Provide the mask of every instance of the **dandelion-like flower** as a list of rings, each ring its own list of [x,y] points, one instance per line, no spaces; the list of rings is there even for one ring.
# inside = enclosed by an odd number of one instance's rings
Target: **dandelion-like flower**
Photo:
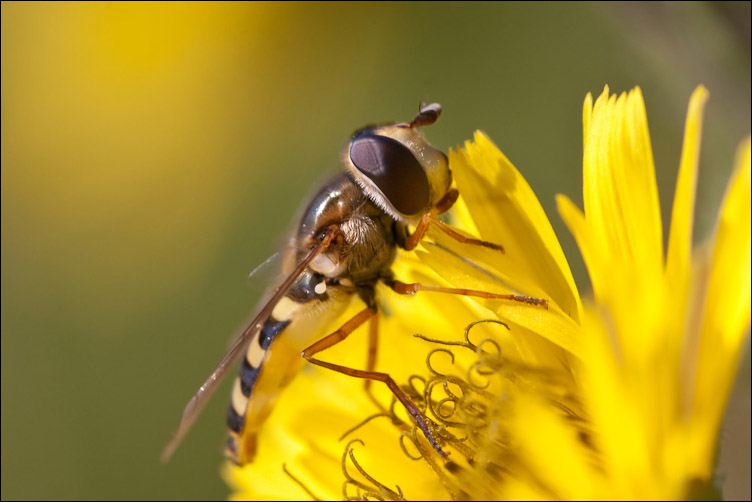
[[[594,104],[589,94],[584,104],[584,213],[563,195],[558,200],[560,213],[577,240],[593,284],[593,299],[582,303],[560,245],[536,197],[518,171],[482,132],[448,157],[461,196],[451,220],[456,229],[504,246],[505,253],[457,242],[441,232],[430,231],[417,252],[400,254],[394,272],[401,280],[545,298],[549,308],[515,302],[424,293],[408,300],[380,288],[381,308],[379,370],[390,374],[433,423],[432,430],[450,456],[442,459],[387,390],[374,386],[372,394],[364,391],[362,381],[312,367],[292,382],[259,436],[259,456],[246,467],[224,466],[235,499],[366,498],[386,499],[615,498],[687,498],[711,487],[719,429],[750,318],[750,140],[740,147],[734,172],[712,238],[698,250],[692,250],[693,210],[705,89],[699,87],[691,98],[666,254],[644,104],[639,88],[616,98],[606,89]],[[366,344],[350,340],[327,351],[326,359],[355,365],[366,360]]]
[[[643,101],[639,88],[619,97],[609,96],[607,88],[594,104],[588,95],[583,112],[585,146],[584,157],[584,214],[561,195],[558,201],[560,212],[578,242],[592,280],[595,304],[587,309],[582,323],[580,387],[602,473],[593,477],[587,489],[574,492],[581,497],[609,493],[629,498],[686,498],[708,488],[712,480],[718,432],[738,364],[740,350],[750,318],[750,145],[749,138],[739,149],[734,173],[719,215],[714,237],[695,253],[692,249],[692,229],[703,107],[708,95],[702,86],[694,92],[690,101],[666,253],[664,257],[662,230],[652,156]]]

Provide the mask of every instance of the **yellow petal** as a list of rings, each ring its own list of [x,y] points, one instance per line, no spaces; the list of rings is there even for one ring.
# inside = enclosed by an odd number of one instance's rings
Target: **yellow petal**
[[[477,236],[481,234],[477,228],[461,193],[451,210],[451,224],[463,230],[473,236]]]
[[[696,89],[691,97],[687,115],[682,153],[673,207],[666,262],[666,269],[667,279],[672,286],[672,290],[676,294],[686,290],[690,269],[695,196],[700,148],[700,138],[702,129],[703,109],[708,97],[708,91],[701,85]],[[683,298],[678,303],[683,304]]]
[[[586,144],[587,146],[590,123],[592,118],[593,106],[593,99],[591,93],[587,93],[583,106],[583,152]],[[604,93],[608,94],[608,87],[606,84],[604,91]]]
[[[530,187],[517,170],[494,144],[482,132],[475,132],[474,142],[466,142],[465,147],[457,151],[450,151],[450,163],[457,185],[465,200],[482,239],[502,245],[507,253],[506,258],[514,273],[502,270],[509,275],[529,277],[546,292],[546,297],[553,299],[576,320],[581,308],[578,293],[568,265],[548,219]]]
[[[472,297],[474,301],[496,312],[502,320],[509,321],[528,331],[511,331],[519,334],[520,347],[524,346],[525,333],[530,332],[527,343],[533,343],[531,337],[540,336],[557,346],[576,356],[578,352],[576,338],[579,328],[575,322],[553,302],[549,305],[549,309],[513,301],[490,300]],[[454,287],[504,294],[510,294],[507,283],[489,271],[479,273],[477,264],[458,259],[449,251],[427,243],[426,246],[430,252],[418,251],[419,257]],[[529,361],[536,361],[540,364],[560,366],[563,362],[563,356],[550,348],[539,346],[536,351],[529,355]]]
[[[481,274],[493,275],[495,280],[501,281],[504,285],[504,291],[493,291],[525,295],[537,298],[544,298],[555,304],[555,299],[548,297],[546,292],[528,275],[518,273],[508,255],[497,250],[481,246],[464,244],[433,227],[429,229],[428,236],[435,245],[453,254],[455,258],[470,263],[478,265],[476,273]],[[455,228],[458,233],[467,237],[473,236]],[[432,249],[429,244],[425,244],[423,248]]]
[[[649,372],[657,367],[654,363],[646,368],[631,364],[623,359],[612,343],[618,329],[608,320],[608,316],[586,307],[583,322],[581,385],[585,390],[583,397],[594,434],[593,440],[596,450],[603,456],[600,463],[610,486],[610,492],[619,494],[618,498],[671,498],[671,494],[666,494],[658,483],[661,477],[657,456],[662,452],[662,439],[654,435],[655,408],[651,409],[648,404],[654,401],[644,394],[652,388],[642,377],[656,376]]]
[[[659,273],[663,264],[662,249],[662,229],[652,154],[643,100],[639,88],[620,96],[609,96],[607,87],[594,105],[586,139],[583,168],[584,181],[583,194],[585,213],[588,223],[593,229],[593,235],[599,242],[593,243],[606,251],[612,258],[613,265],[638,267],[652,273]]]
[[[566,500],[582,500],[597,499],[597,491],[600,487],[599,478],[586,462],[590,454],[582,442],[578,440],[576,429],[565,422],[563,418],[553,412],[552,408],[530,394],[520,394],[515,397],[515,414],[510,424],[510,432],[512,437],[518,438],[517,448],[522,461],[530,471],[536,473],[535,484],[541,484],[558,498]],[[555,469],[550,468],[555,465]]]
[[[560,215],[574,237],[577,243],[589,273],[595,296],[602,299],[606,298],[609,291],[607,287],[608,272],[602,259],[605,255],[605,250],[595,248],[596,243],[601,243],[601,240],[596,240],[591,234],[591,230],[582,211],[566,196],[560,194],[556,196],[557,207]]]
[[[701,436],[703,440],[693,452],[693,463],[700,472],[711,473],[713,464],[716,436],[737,368],[740,349],[750,322],[750,298],[752,286],[750,278],[751,233],[750,142],[749,137],[738,151],[734,175],[729,186],[719,217],[706,295],[700,345],[695,398],[693,412],[706,430]]]

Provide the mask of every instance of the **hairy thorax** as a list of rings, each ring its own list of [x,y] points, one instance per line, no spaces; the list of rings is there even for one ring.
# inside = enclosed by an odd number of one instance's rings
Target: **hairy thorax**
[[[374,283],[378,277],[388,273],[396,252],[394,228],[395,224],[393,219],[369,200],[355,182],[346,174],[342,173],[329,180],[314,198],[303,214],[297,237],[299,249],[307,249],[314,245],[318,236],[332,224],[338,225],[340,231],[327,250],[312,261],[310,267],[325,276],[351,280],[355,285]]]

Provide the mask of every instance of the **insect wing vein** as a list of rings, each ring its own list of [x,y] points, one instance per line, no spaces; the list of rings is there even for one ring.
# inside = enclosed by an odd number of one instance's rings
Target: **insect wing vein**
[[[252,337],[269,317],[275,306],[317,255],[326,250],[335,234],[336,227],[330,227],[326,231],[317,245],[311,249],[277,289],[259,312],[230,347],[213,371],[186,405],[179,424],[163,451],[161,457],[162,462],[167,462],[171,457],[218,386],[230,366],[242,351],[244,347]]]

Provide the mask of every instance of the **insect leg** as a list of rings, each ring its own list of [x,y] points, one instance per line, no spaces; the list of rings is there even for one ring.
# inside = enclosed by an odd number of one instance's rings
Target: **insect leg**
[[[415,248],[424,235],[435,216],[443,213],[450,209],[451,207],[456,201],[460,193],[455,189],[450,189],[437,204],[437,205],[428,212],[422,216],[415,230],[405,241],[404,248],[409,251]]]
[[[375,315],[371,317],[369,325],[369,342],[367,363],[366,370],[369,371],[375,371],[378,347],[378,316]],[[365,390],[370,391],[372,380],[366,378],[365,385]]]
[[[541,306],[548,309],[548,300],[521,295],[503,294],[493,293],[482,291],[458,288],[450,288],[435,286],[429,286],[418,283],[405,283],[395,280],[385,281],[396,293],[411,296],[420,291],[429,291],[467,296],[471,296],[483,298],[508,300],[535,305]]]
[[[430,223],[434,225],[450,237],[464,244],[477,245],[499,251],[504,253],[504,248],[500,245],[486,241],[481,240],[464,236],[459,233],[446,224],[434,217],[431,219]]]
[[[430,212],[423,215],[420,220],[415,230],[405,241],[404,245],[404,249],[410,251],[415,249],[427,230],[431,222],[431,214]]]
[[[404,248],[409,251],[414,249],[427,231],[430,225],[434,225],[449,236],[458,241],[466,244],[477,245],[504,252],[504,248],[500,245],[478,239],[463,236],[437,218],[437,215],[444,213],[455,203],[459,194],[456,189],[451,189],[447,193],[437,204],[432,210],[422,216],[415,230],[405,241]]]
[[[369,344],[366,370],[371,372],[375,371],[378,349],[378,334],[379,316],[375,315],[370,319],[369,326]],[[372,379],[365,379],[364,388],[368,396],[375,406],[381,410],[386,412],[386,409],[380,401],[375,396],[372,389]]]
[[[405,407],[408,413],[413,417],[431,445],[442,457],[446,457],[447,453],[443,451],[438,442],[431,432],[429,424],[434,425],[406,395],[388,374],[370,370],[366,371],[351,368],[315,359],[314,355],[344,340],[357,328],[369,319],[376,316],[377,312],[374,308],[368,307],[357,314],[334,332],[311,345],[302,351],[302,357],[311,363],[353,377],[384,382],[394,395]],[[371,359],[369,354],[369,364]]]

